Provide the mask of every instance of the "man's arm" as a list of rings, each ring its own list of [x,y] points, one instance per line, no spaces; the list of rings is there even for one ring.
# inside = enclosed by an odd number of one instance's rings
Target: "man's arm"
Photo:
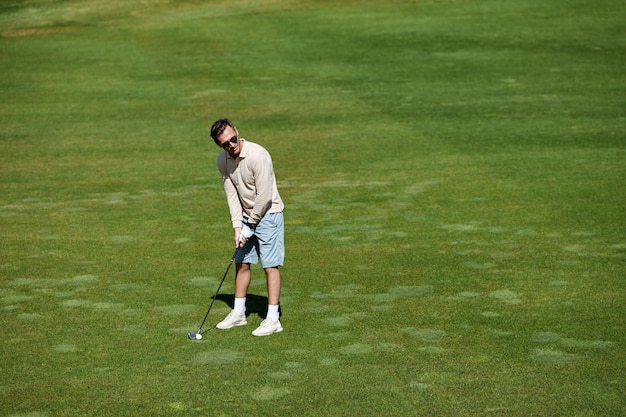
[[[254,205],[250,215],[249,222],[254,225],[258,224],[261,219],[272,206],[272,198],[274,179],[274,174],[272,161],[270,155],[266,152],[253,160],[253,162],[250,167],[254,175],[256,190],[256,195]]]
[[[228,174],[227,169],[226,155],[223,152],[218,158],[217,164],[223,181],[223,185],[226,196],[232,222],[233,228],[241,228],[242,224],[243,212],[237,191]]]
[[[233,228],[241,228],[242,226],[243,211],[241,205],[236,189],[230,178],[227,177],[223,179],[224,183],[224,188],[226,195],[230,213]]]

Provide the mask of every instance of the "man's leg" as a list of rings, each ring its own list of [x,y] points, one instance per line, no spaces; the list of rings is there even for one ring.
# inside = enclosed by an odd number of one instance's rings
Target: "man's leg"
[[[236,266],[235,292],[235,298],[246,298],[248,290],[251,280],[251,273],[250,264],[244,263],[237,263]]]
[[[264,269],[266,276],[268,296],[268,305],[279,305],[280,296],[281,290],[281,276],[280,272],[278,268],[266,268]]]
[[[264,336],[283,331],[279,318],[279,304],[281,288],[281,275],[279,270],[276,266],[275,268],[264,268],[266,275],[268,298],[268,307],[266,319],[261,324],[252,334],[255,336]]]
[[[255,230],[259,243],[259,249],[260,257],[266,277],[268,300],[268,308],[266,318],[256,330],[251,333],[255,336],[264,336],[283,331],[279,318],[279,306],[281,290],[281,274],[278,268],[283,265],[284,257],[284,222],[282,213],[273,213],[265,215]]]
[[[238,326],[246,325],[247,323],[245,312],[245,305],[247,293],[250,283],[251,277],[250,264],[246,263],[236,263],[235,293],[234,308],[224,320],[215,326],[219,329],[229,329]]]

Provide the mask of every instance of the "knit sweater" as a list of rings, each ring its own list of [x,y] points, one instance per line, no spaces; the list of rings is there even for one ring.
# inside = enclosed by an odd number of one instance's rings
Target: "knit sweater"
[[[248,218],[249,224],[256,225],[266,213],[283,212],[284,205],[278,191],[271,156],[261,145],[241,139],[242,147],[239,156],[235,159],[225,151],[221,152],[217,159],[218,168],[221,174],[230,212],[233,228],[242,228],[242,220],[244,216]]]

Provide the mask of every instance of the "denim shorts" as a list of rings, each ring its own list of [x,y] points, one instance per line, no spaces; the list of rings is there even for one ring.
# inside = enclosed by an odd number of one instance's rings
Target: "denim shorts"
[[[277,213],[267,213],[261,220],[257,226],[253,235],[242,248],[238,250],[235,259],[235,263],[244,263],[257,264],[260,257],[261,263],[263,268],[272,268],[282,266],[284,262],[285,251],[284,238],[284,221],[283,212]],[[247,225],[248,219],[244,217],[242,222]]]

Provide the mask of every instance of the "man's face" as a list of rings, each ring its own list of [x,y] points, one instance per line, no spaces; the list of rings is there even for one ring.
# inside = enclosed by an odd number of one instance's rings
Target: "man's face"
[[[230,126],[226,126],[224,130],[217,138],[217,143],[234,158],[238,157],[241,151],[241,140],[239,139],[237,131]]]

